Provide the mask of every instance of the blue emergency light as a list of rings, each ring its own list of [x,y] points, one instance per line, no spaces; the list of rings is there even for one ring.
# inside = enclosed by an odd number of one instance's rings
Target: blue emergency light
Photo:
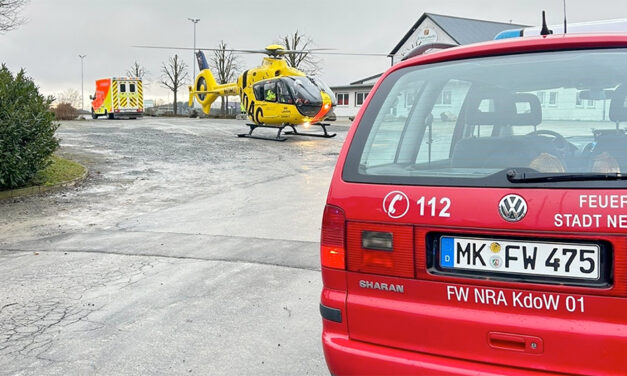
[[[627,32],[627,18],[604,20],[568,24],[568,34],[581,33],[589,34],[610,33],[623,33]],[[499,33],[495,36],[495,40],[514,38],[526,36],[536,36],[541,35],[542,27],[527,27],[529,28],[512,29],[506,30]],[[552,32],[554,34],[564,34],[565,25],[561,24],[547,26]]]

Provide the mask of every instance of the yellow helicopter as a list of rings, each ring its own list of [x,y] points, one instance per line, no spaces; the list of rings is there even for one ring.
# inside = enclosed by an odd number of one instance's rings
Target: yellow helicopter
[[[255,51],[245,50],[240,51],[267,54],[261,65],[243,72],[234,83],[218,84],[209,68],[205,55],[201,50],[195,52],[200,71],[194,80],[194,86],[189,86],[189,107],[193,105],[194,99],[200,104],[204,113],[209,114],[212,103],[220,96],[240,96],[241,106],[252,123],[247,124],[250,129],[248,133],[237,134],[241,137],[245,137],[283,141],[287,139],[282,134],[330,138],[337,135],[328,133],[326,127],[330,125],[323,121],[334,118],[333,108],[337,103],[334,93],[324,82],[288,65],[283,56],[289,54],[298,54],[309,53],[309,51],[286,50],[282,45],[268,45],[264,50]],[[253,131],[258,128],[274,128],[278,130],[275,138],[253,135]],[[296,126],[307,128],[314,126],[321,126],[323,134],[297,131]],[[290,127],[293,131],[283,132],[285,127]]]

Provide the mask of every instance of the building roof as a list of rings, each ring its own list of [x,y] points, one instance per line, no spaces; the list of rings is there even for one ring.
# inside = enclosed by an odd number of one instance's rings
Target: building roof
[[[379,77],[383,75],[383,72],[378,74],[374,75],[352,82],[347,85],[343,85],[331,86],[331,89],[335,91],[338,90],[370,90],[375,84]]]
[[[368,80],[369,81],[371,81],[370,83],[374,84],[376,81],[383,73],[378,73],[380,74],[373,75],[350,83],[350,85],[356,85],[365,84],[369,84]]]
[[[374,83],[370,84],[362,84],[354,85],[352,84],[348,85],[344,85],[332,86],[330,87],[334,92],[339,91],[351,90],[362,91],[369,91],[373,88],[374,84]]]
[[[388,56],[395,55],[398,51],[420,26],[427,17],[431,19],[434,23],[444,31],[455,41],[461,45],[493,40],[496,35],[502,31],[509,29],[527,27],[529,26],[510,23],[505,23],[481,20],[450,16],[442,15],[431,13],[424,13],[389,54]]]

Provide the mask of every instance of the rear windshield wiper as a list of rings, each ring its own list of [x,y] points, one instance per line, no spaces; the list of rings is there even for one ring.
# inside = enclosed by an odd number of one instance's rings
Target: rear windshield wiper
[[[509,181],[513,183],[526,183],[549,182],[581,181],[592,181],[596,180],[600,181],[621,180],[627,180],[627,176],[620,173],[545,173],[533,171],[519,171],[515,169],[511,169],[507,171],[506,176]]]

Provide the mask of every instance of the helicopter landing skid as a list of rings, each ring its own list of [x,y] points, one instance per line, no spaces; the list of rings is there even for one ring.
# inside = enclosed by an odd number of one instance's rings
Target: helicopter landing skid
[[[337,133],[329,134],[326,128],[329,124],[317,123],[319,124],[314,124],[322,127],[324,134],[318,134],[306,132],[298,132],[294,125],[283,125],[279,126],[258,124],[253,124],[247,123],[250,129],[248,133],[237,134],[238,137],[260,139],[264,140],[279,141],[284,141],[288,139],[281,136],[281,133],[288,135],[329,138],[336,136]],[[256,128],[267,128],[278,129],[276,137],[257,136],[252,134]],[[291,127],[292,131],[283,131],[287,127]]]
[[[331,138],[336,136],[336,133],[330,134],[328,132],[326,128],[327,127],[331,125],[332,124],[324,123],[317,123],[312,125],[320,126],[323,130],[324,134],[320,134],[305,132],[298,132],[295,127],[296,126],[291,125],[287,125],[292,128],[292,131],[287,131],[283,133],[289,135],[305,136],[312,137]]]
[[[274,126],[254,124],[247,123],[246,125],[249,126],[250,129],[248,133],[241,133],[236,135],[239,137],[250,138],[266,140],[275,141],[284,141],[288,139],[285,137],[281,137],[281,134],[285,126],[279,126],[281,127]],[[251,133],[257,128],[269,128],[278,129],[277,134],[275,137],[256,136]]]

